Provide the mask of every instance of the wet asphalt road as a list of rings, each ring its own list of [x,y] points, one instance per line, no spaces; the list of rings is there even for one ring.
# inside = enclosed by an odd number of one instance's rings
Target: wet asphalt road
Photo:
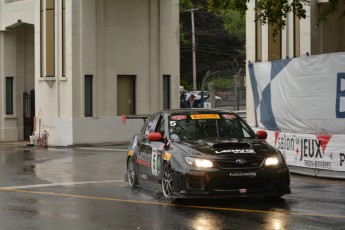
[[[141,189],[131,191],[123,179],[125,171],[126,146],[106,146],[94,148],[49,148],[45,149],[29,147],[16,147],[0,149],[0,229],[79,229],[83,230],[90,229],[204,229],[308,229],[316,230],[321,229],[345,229],[345,181],[313,178],[293,175],[291,186],[293,194],[284,196],[284,198],[274,201],[258,199],[195,200],[183,200],[173,204],[167,203],[154,193]]]

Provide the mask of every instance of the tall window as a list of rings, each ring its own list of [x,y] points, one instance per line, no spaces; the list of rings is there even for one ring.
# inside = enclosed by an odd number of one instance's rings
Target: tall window
[[[62,0],[62,76],[65,77],[66,75],[66,23],[65,6],[65,0]]]
[[[170,75],[163,75],[163,109],[169,109],[170,107]]]
[[[93,105],[92,100],[93,96],[92,94],[93,86],[92,82],[93,76],[91,75],[85,75],[84,92],[84,105],[85,109],[84,114],[85,112],[85,117],[92,117],[93,115],[92,110],[93,112]]]
[[[300,55],[300,20],[295,14],[294,16],[293,24],[294,30],[293,28],[294,44],[294,57],[299,57]]]
[[[55,0],[41,0],[41,4],[40,9],[41,9],[40,20],[41,30],[40,28],[41,34],[41,76],[54,77],[55,73],[55,39],[54,41],[55,35],[55,23],[54,19],[55,11]]]
[[[9,114],[14,114],[13,105],[13,77],[6,77],[6,114],[11,115]]]
[[[255,59],[256,57],[255,61],[262,61],[262,23],[258,20],[256,20],[255,25],[256,26],[255,28],[256,32],[255,37],[256,35],[255,40],[256,44],[255,45]]]
[[[282,53],[281,36],[281,31],[277,31],[277,32],[275,35],[273,34],[274,30],[273,26],[269,24],[268,27],[268,57],[269,61],[280,60],[282,57]]]

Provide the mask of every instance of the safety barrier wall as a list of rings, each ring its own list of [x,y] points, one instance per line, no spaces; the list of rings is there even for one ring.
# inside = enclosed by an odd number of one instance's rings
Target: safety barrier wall
[[[293,171],[309,175],[345,178],[345,60],[345,52],[318,55],[275,61],[250,64],[249,70],[254,100],[257,129],[267,130],[268,135],[267,142],[281,150],[288,164]]]
[[[281,151],[291,171],[302,174],[321,177],[338,178],[345,179],[345,135],[312,134],[302,134],[279,132],[264,130],[267,132],[268,136],[266,141],[277,148]],[[256,131],[260,129],[252,128]]]

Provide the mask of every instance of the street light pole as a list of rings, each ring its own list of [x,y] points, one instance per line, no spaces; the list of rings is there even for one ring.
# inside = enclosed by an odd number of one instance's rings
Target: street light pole
[[[195,91],[197,90],[196,81],[196,57],[195,40],[195,34],[194,17],[194,11],[199,9],[191,7],[193,8],[189,10],[185,10],[184,12],[191,12],[191,18],[192,36],[192,56],[193,80],[193,91]]]
[[[194,10],[196,9],[192,9],[191,12],[191,18],[192,34],[192,52],[193,68],[193,90],[195,91],[197,90],[196,83],[196,62],[195,45],[195,34],[194,17]]]

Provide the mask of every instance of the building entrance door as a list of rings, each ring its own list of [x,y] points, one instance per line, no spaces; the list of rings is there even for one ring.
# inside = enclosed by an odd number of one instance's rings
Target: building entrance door
[[[23,113],[24,133],[24,140],[28,140],[30,139],[30,135],[32,135],[34,128],[35,104],[35,92],[33,88],[30,92],[30,94],[25,91],[23,94]]]
[[[119,75],[117,79],[117,115],[119,116],[123,114],[135,114],[135,76],[131,75]]]

